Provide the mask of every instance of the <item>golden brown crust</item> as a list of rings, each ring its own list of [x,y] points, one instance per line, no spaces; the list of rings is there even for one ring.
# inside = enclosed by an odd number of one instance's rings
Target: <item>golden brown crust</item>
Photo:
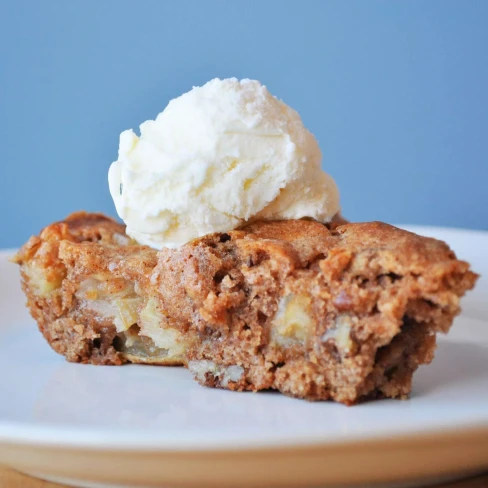
[[[410,391],[412,375],[418,366],[431,361],[435,347],[435,332],[447,332],[459,308],[459,298],[474,285],[477,276],[469,270],[468,262],[459,261],[445,243],[416,235],[382,223],[336,223],[328,227],[313,221],[257,222],[239,230],[206,236],[175,250],[164,249],[159,252],[144,246],[133,245],[124,235],[122,226],[100,215],[80,213],[45,229],[39,237],[32,238],[20,251],[16,259],[22,269],[23,285],[31,312],[51,346],[72,361],[111,364],[127,362],[185,363],[202,384],[236,390],[276,389],[293,396],[314,400],[331,399],[351,404],[365,398],[406,397]],[[44,276],[48,284],[45,296],[36,284],[36,275]],[[122,306],[122,313],[112,311]]]
[[[129,243],[124,226],[102,214],[79,211],[70,215],[63,221],[52,224],[42,230],[39,236],[32,236],[13,259],[21,268],[22,287],[27,297],[27,304],[33,317],[38,323],[40,330],[56,352],[65,355],[69,361],[82,362],[92,362],[98,364],[122,364],[123,362],[111,344],[114,335],[109,327],[99,331],[94,329],[93,325],[88,319],[78,324],[66,313],[70,306],[72,297],[69,287],[62,288],[68,273],[66,265],[60,258],[60,248],[70,244],[81,245],[92,243],[100,248],[107,249],[111,246],[117,246],[118,250],[122,249],[120,243]],[[97,351],[93,347],[93,341],[100,341],[101,347]]]

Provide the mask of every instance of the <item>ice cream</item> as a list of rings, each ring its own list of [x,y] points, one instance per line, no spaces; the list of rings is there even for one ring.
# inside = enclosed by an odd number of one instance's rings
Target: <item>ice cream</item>
[[[339,210],[339,195],[334,180],[321,170],[321,152],[315,138],[304,126],[298,113],[276,98],[259,81],[234,79],[215,79],[171,101],[155,120],[148,120],[141,125],[139,138],[132,130],[125,130],[120,136],[118,160],[111,165],[109,172],[110,191],[118,213],[127,226],[127,233],[138,242],[155,248],[179,246],[197,237],[214,232],[225,232],[259,219],[296,219],[308,217],[327,223]]]

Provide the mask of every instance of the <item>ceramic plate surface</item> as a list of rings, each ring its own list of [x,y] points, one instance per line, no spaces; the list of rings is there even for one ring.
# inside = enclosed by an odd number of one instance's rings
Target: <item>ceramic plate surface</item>
[[[390,486],[408,486],[488,468],[488,270],[488,233],[412,226],[413,231],[443,239],[482,276],[475,291],[465,297],[462,314],[456,320],[450,334],[440,338],[435,361],[417,372],[411,399],[407,401],[384,400],[350,407],[328,402],[310,403],[274,393],[240,393],[204,388],[193,382],[189,373],[182,368],[133,365],[118,367],[70,364],[51,350],[40,334],[25,308],[17,267],[7,261],[13,251],[2,251],[0,258],[0,463],[43,478],[84,486],[266,487],[337,486],[386,483]]]

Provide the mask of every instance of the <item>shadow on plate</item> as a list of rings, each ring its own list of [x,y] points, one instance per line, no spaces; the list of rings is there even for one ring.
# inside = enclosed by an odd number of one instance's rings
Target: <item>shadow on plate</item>
[[[429,395],[435,392],[448,389],[457,390],[464,385],[469,385],[472,392],[473,384],[477,379],[482,379],[488,377],[488,348],[483,346],[471,343],[456,343],[445,341],[440,341],[433,362],[429,365],[421,367],[414,379],[413,397]]]

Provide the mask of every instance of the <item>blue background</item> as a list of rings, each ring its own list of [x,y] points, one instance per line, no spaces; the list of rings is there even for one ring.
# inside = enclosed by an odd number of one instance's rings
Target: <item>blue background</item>
[[[267,85],[271,92],[299,111],[307,127],[317,136],[324,155],[324,166],[336,179],[341,190],[344,215],[353,220],[375,220],[488,229],[488,1],[371,1],[222,1],[109,1],[24,1],[0,1],[0,38],[1,156],[0,209],[2,217],[0,247],[17,246],[45,225],[78,209],[97,210],[115,215],[107,184],[107,169],[117,155],[119,133],[155,116],[172,98],[215,77],[257,78]]]

